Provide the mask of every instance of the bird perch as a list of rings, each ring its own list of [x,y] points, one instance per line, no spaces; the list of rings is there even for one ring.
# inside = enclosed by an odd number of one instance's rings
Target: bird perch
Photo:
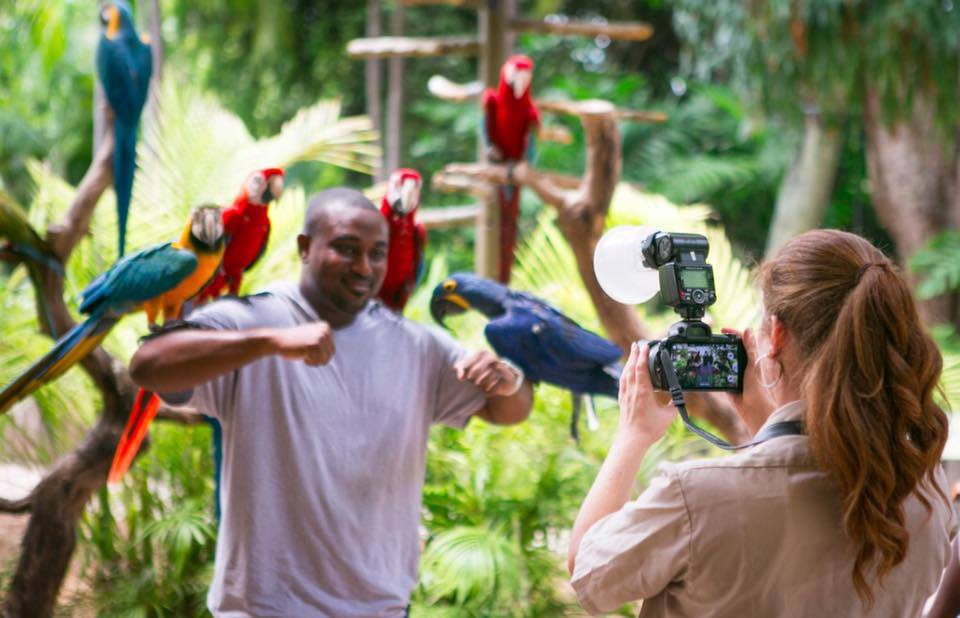
[[[474,37],[419,38],[411,37],[389,37],[361,38],[350,41],[347,46],[347,52],[350,57],[356,59],[390,58],[399,57],[432,57],[452,55],[460,55],[473,56],[478,54],[480,49],[480,42]]]
[[[551,20],[511,19],[508,26],[511,30],[525,32],[534,32],[544,34],[585,36],[590,37],[605,36],[611,39],[638,41],[648,40],[653,34],[654,28],[645,22],[592,22],[563,19]]]
[[[483,91],[483,86],[477,81],[464,84],[454,82],[441,75],[434,75],[428,80],[427,89],[434,96],[443,100],[454,102],[463,102],[478,99]],[[665,121],[668,117],[665,113],[657,111],[633,110],[618,108],[614,108],[613,112],[616,118],[623,121],[651,123],[660,123]],[[536,99],[535,103],[540,111],[557,114],[580,115],[582,106],[586,101],[566,101],[544,100]]]

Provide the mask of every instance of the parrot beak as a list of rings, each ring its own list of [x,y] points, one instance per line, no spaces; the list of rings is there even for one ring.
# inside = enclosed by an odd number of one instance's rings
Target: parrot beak
[[[399,190],[399,204],[394,204],[394,209],[403,214],[408,214],[415,209],[419,198],[419,187],[417,182],[413,179],[404,181]]]
[[[267,181],[262,198],[262,204],[267,205],[273,201],[279,199],[282,193],[284,185],[284,180],[282,176],[276,175],[269,178]]]
[[[120,13],[116,6],[107,5],[101,13],[101,20],[105,21],[106,29],[106,37],[110,40],[115,39],[119,32],[120,28]]]
[[[517,70],[513,77],[512,88],[515,98],[520,99],[528,89],[531,81],[532,81],[532,73],[528,70]]]
[[[437,323],[446,328],[444,321],[448,315],[459,315],[465,313],[470,307],[469,303],[460,295],[453,293],[445,296],[441,295],[434,295],[430,304],[430,311],[433,318]]]

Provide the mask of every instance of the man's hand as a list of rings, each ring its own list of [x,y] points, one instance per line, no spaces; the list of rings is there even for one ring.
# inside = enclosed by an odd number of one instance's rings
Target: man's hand
[[[332,330],[324,320],[292,327],[270,329],[269,336],[273,352],[291,360],[303,360],[308,366],[319,366],[328,363],[335,352],[335,348]]]
[[[471,382],[490,395],[497,396],[511,396],[517,391],[516,385],[519,375],[514,369],[490,352],[485,350],[474,352],[456,363],[454,367],[458,379]]]

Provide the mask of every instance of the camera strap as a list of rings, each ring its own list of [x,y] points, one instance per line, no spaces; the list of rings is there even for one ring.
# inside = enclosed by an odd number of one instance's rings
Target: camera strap
[[[688,429],[717,447],[733,451],[755,446],[763,442],[777,437],[803,434],[801,421],[784,421],[771,424],[760,431],[751,442],[735,446],[694,424],[687,413],[683,392],[673,366],[673,362],[667,349],[662,346],[659,352],[661,364],[671,396],[672,402],[678,410],[681,420]]]

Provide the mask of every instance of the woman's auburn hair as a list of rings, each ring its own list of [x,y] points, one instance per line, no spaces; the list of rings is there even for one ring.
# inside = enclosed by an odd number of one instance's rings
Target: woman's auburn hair
[[[840,490],[844,531],[854,543],[856,555],[851,578],[863,603],[871,605],[874,597],[866,574],[875,568],[875,584],[905,558],[909,541],[904,519],[903,501],[914,492],[929,512],[932,506],[920,487],[928,482],[944,500],[948,500],[933,478],[947,437],[948,418],[932,399],[942,371],[942,356],[921,322],[910,288],[894,264],[879,250],[858,235],[834,230],[815,230],[791,239],[759,272],[766,313],[777,316],[798,346],[803,395],[806,403],[805,426],[814,459]]]

